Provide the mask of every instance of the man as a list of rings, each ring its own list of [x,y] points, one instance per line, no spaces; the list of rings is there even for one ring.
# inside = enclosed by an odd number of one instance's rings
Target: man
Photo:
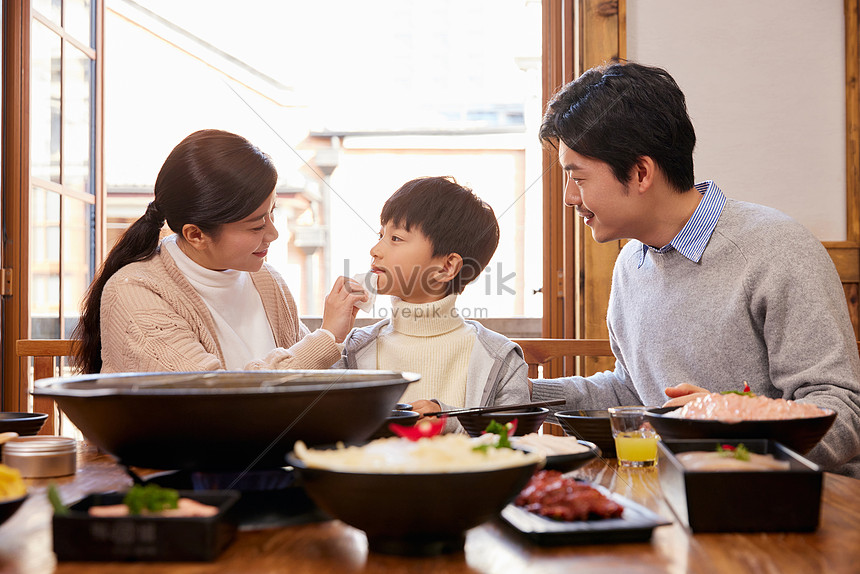
[[[696,139],[681,90],[665,70],[629,63],[594,68],[561,89],[549,103],[539,132],[543,143],[557,146],[559,160],[566,176],[564,201],[581,215],[598,243],[630,238],[615,263],[607,320],[616,367],[588,378],[575,377],[533,381],[532,394],[534,400],[566,398],[566,408],[588,409],[637,404],[682,404],[701,393],[743,389],[745,380],[757,395],[808,402],[838,412],[834,426],[808,456],[826,469],[860,478],[860,360],[839,277],[825,249],[811,233],[789,217],[773,209],[726,198],[712,180],[694,185],[692,154]]]

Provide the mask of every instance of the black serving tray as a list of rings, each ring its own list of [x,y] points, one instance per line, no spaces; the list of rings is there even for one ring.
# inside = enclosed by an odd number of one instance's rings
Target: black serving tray
[[[240,497],[237,491],[179,491],[180,496],[218,507],[219,511],[215,516],[186,518],[147,516],[110,517],[92,517],[87,512],[91,506],[122,503],[123,493],[92,494],[70,507],[70,512],[63,516],[54,514],[53,521],[54,550],[59,560],[82,561],[213,561],[234,538],[237,527],[229,511]]]
[[[562,521],[538,515],[512,503],[505,507],[501,514],[502,520],[531,541],[542,546],[646,542],[650,540],[655,527],[672,524],[652,511],[626,498],[597,485],[591,485],[603,494],[624,507],[622,517],[584,521]]]
[[[659,445],[659,476],[663,493],[679,520],[694,532],[810,532],[816,530],[819,522],[822,481],[822,471],[818,466],[778,442],[761,439],[692,439],[682,440],[663,440]],[[751,452],[773,455],[776,459],[789,461],[789,470],[763,471],[689,471],[673,456],[677,453],[697,450],[714,451],[718,445],[726,444],[736,446],[742,442]]]

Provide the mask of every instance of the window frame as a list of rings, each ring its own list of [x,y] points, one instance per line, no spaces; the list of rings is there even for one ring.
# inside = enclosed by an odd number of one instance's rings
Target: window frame
[[[102,111],[103,107],[103,62],[102,58],[104,6],[102,0],[92,0],[93,17],[91,33],[94,47],[87,46],[48,18],[32,8],[28,1],[4,3],[3,73],[3,187],[2,208],[5,237],[2,254],[6,280],[3,299],[2,352],[3,361],[2,408],[8,411],[30,411],[30,361],[18,360],[15,348],[16,341],[31,337],[30,288],[30,261],[31,199],[35,185],[60,196],[60,300],[59,317],[61,330],[63,325],[62,283],[63,279],[62,243],[67,197],[94,206],[94,244],[92,250],[94,267],[102,258],[104,236],[102,206],[104,195],[102,179],[103,153]],[[87,56],[93,62],[90,107],[91,162],[89,166],[92,194],[63,186],[63,129],[60,133],[60,183],[30,176],[30,153],[31,31],[34,20],[60,37],[62,62],[60,120],[62,126],[65,112],[66,51],[70,46]]]

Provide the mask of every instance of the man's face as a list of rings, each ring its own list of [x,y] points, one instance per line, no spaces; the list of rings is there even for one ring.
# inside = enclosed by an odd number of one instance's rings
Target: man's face
[[[565,173],[564,202],[566,206],[575,207],[578,214],[584,218],[584,223],[591,228],[595,241],[602,243],[620,239],[636,237],[644,214],[637,213],[636,204],[631,193],[631,185],[620,182],[615,176],[607,163],[579,154],[566,146],[563,142],[559,142],[559,161]]]

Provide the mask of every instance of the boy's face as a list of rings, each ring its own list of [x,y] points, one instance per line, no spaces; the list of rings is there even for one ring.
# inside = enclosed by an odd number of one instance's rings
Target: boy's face
[[[433,247],[430,240],[414,225],[409,231],[390,222],[381,227],[379,240],[369,252],[372,258],[371,271],[378,275],[377,294],[393,295],[409,303],[424,303],[441,299],[446,295],[447,284],[437,280],[445,261],[445,255],[433,256]]]
[[[599,243],[621,239],[637,237],[639,229],[643,224],[643,215],[631,192],[631,185],[620,182],[615,176],[609,165],[605,162],[579,154],[559,141],[559,161],[565,173],[564,204],[576,208],[577,214],[584,218],[584,223],[591,228],[594,239]]]

